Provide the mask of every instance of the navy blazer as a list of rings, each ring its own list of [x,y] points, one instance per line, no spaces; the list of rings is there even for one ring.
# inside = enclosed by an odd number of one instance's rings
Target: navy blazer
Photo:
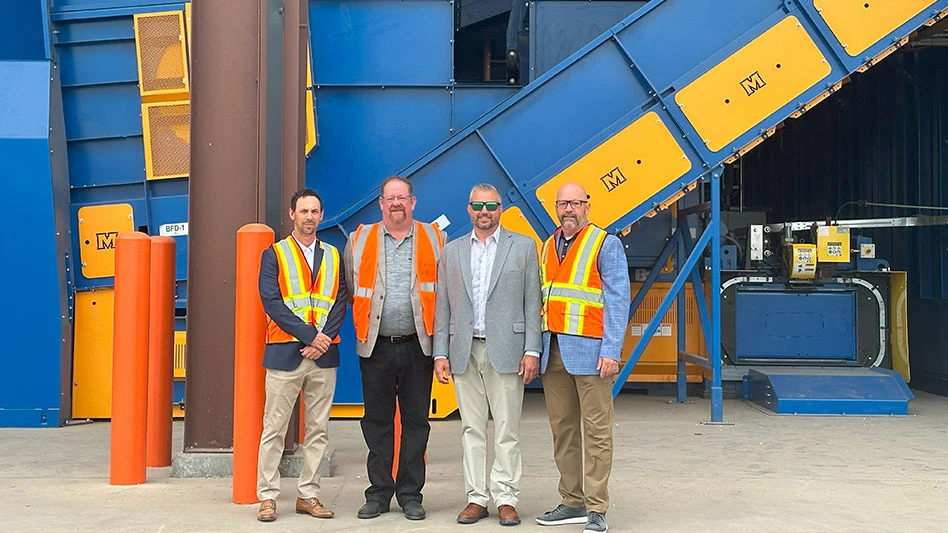
[[[276,255],[272,247],[268,247],[262,254],[258,285],[260,297],[265,312],[280,328],[302,342],[293,342],[266,344],[262,366],[271,369],[290,371],[295,370],[303,360],[301,350],[315,339],[318,332],[314,326],[307,324],[293,313],[284,303],[279,285]],[[346,313],[347,301],[349,297],[343,263],[340,259],[339,272],[339,288],[335,302],[328,314],[326,323],[321,332],[334,339],[341,328]],[[333,344],[316,362],[317,366],[324,368],[339,367],[339,352],[337,344]],[[317,239],[314,257],[313,280],[323,260],[323,250],[319,247]]]

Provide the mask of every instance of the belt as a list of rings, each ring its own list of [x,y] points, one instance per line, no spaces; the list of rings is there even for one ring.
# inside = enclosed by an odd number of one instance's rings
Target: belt
[[[409,335],[383,336],[379,335],[377,340],[387,342],[393,344],[398,344],[410,342],[417,339],[417,335],[418,334],[414,333]]]
[[[474,334],[473,339],[480,340],[486,340],[486,336],[481,336],[475,335]]]

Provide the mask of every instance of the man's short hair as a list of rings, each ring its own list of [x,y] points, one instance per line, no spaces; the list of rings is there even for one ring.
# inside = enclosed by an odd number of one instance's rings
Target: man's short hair
[[[292,211],[296,210],[297,203],[300,198],[307,197],[315,197],[319,201],[320,209],[322,209],[323,203],[321,198],[316,191],[309,188],[303,188],[296,192],[291,198],[290,203],[290,207]]]
[[[495,192],[500,200],[501,195],[496,187],[488,183],[480,183],[473,186],[470,192],[469,197],[469,202],[473,197],[474,193],[478,191],[485,192]]]
[[[383,181],[380,188],[380,194],[384,196],[384,189],[390,182],[397,181],[404,183],[407,186],[409,195],[413,196],[413,187],[411,182],[407,179],[401,176],[395,175],[386,178]]]

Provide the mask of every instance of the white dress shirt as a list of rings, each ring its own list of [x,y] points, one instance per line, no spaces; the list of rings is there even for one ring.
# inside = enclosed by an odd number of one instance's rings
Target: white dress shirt
[[[296,237],[294,231],[293,237],[299,245],[302,250],[312,272],[314,265],[314,261],[315,249],[317,245],[317,239],[314,239],[312,243],[308,246],[304,246]]]
[[[484,337],[486,333],[485,315],[486,311],[486,303],[493,265],[496,254],[500,229],[500,225],[482,243],[472,230],[471,237],[471,260],[473,305],[475,319],[473,328],[475,337]]]

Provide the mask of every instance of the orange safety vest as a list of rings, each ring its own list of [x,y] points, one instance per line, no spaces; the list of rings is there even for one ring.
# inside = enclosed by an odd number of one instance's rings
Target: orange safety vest
[[[355,230],[353,240],[353,257],[358,260],[358,266],[353,269],[353,319],[358,340],[363,343],[367,341],[369,328],[371,304],[377,273],[379,240],[381,233],[381,223],[361,225]],[[437,265],[443,247],[442,236],[436,225],[415,221],[414,239],[417,239],[414,270],[421,303],[424,326],[428,336],[433,335],[434,313],[436,297]]]
[[[277,259],[279,285],[284,304],[298,317],[306,323],[321,331],[325,325],[329,312],[336,300],[339,286],[340,254],[336,248],[323,242],[318,243],[323,251],[323,257],[315,280],[312,279],[312,272],[300,246],[292,235],[272,245]],[[298,341],[299,340],[284,331],[268,316],[266,342],[268,344]],[[339,343],[338,334],[332,343]]]
[[[544,244],[541,255],[543,259],[541,267],[543,308],[542,313],[542,326],[544,331],[596,338],[603,338],[603,300],[602,283],[597,264],[598,255],[607,233],[594,225],[589,224],[574,237],[574,241],[561,264],[556,250],[556,239],[562,229],[558,229]]]

